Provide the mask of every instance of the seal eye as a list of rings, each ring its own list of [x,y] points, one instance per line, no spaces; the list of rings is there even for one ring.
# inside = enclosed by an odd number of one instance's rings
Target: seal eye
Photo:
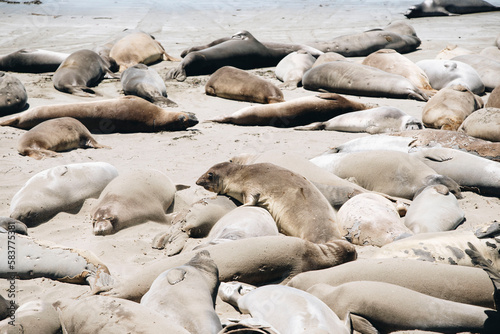
[[[209,181],[213,181],[214,179],[214,174],[210,172],[207,174],[208,178]]]

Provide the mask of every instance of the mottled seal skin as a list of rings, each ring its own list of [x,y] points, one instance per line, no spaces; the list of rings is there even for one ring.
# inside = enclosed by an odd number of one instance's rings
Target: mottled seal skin
[[[493,90],[489,96],[487,101],[485,107],[498,108],[500,108],[500,85]]]
[[[253,102],[266,104],[271,103],[284,102],[283,92],[277,86],[270,82],[244,70],[239,69],[232,66],[224,66],[215,71],[210,77],[205,86],[205,91],[207,95],[241,101]]]
[[[25,88],[23,84],[19,79],[12,75],[4,72],[0,71],[0,116],[3,116],[13,114],[23,110],[26,106],[28,100],[28,96]]]
[[[10,126],[28,130],[46,120],[61,117],[72,117],[78,120],[88,128],[91,133],[107,133],[120,132],[124,133],[143,132],[177,131],[186,129],[197,124],[198,121],[194,113],[167,110],[136,96],[124,96],[118,98],[100,101],[53,105],[35,107],[13,116],[3,118],[0,122],[0,126]]]
[[[334,93],[320,93],[313,96],[307,96],[298,98],[284,102],[267,105],[260,105],[245,107],[228,116],[223,116],[212,119],[211,121],[221,123],[228,123],[238,125],[259,126],[291,127],[309,124],[313,122],[325,121],[335,116],[353,111],[368,109],[374,106],[373,104],[363,103],[355,101]]]
[[[249,314],[258,322],[268,323],[274,328],[281,333],[295,334],[308,333],[317,333],[332,334],[337,333],[347,334],[351,332],[345,322],[340,321],[339,317],[324,303],[316,297],[304,291],[289,286],[277,285],[274,284],[255,288],[248,288],[237,282],[231,282],[229,283],[222,283],[218,293],[222,300],[234,306],[243,314]]]
[[[293,89],[297,88],[300,84],[302,80],[303,74],[313,66],[316,61],[316,58],[307,52],[300,50],[299,51],[291,53],[283,58],[277,65],[275,69],[275,74],[278,80],[284,82],[284,87],[289,89]]]
[[[286,235],[298,237],[312,242],[323,243],[338,239],[342,236],[336,221],[335,212],[323,194],[309,181],[304,177],[289,170],[270,163],[262,163],[246,165],[242,165],[230,162],[223,162],[213,166],[197,180],[196,184],[218,194],[224,194],[233,198],[245,205],[259,206],[268,210],[276,222],[280,232]]]
[[[422,111],[422,121],[426,128],[435,128],[443,130],[452,130],[456,131],[467,117],[475,111],[483,107],[484,103],[480,96],[473,93],[466,87],[462,85],[454,85],[443,88],[427,102]]]
[[[135,31],[127,34],[113,44],[110,50],[109,56],[116,61],[119,66],[119,71],[121,72],[130,67],[140,63],[148,65],[163,60],[176,61],[180,60],[167,54],[162,45],[149,34],[139,31]]]
[[[407,114],[398,108],[387,106],[380,107],[357,111],[350,112],[334,117],[326,122],[317,122],[304,126],[294,128],[297,130],[326,130],[352,132],[366,132],[371,134],[375,134],[400,131],[409,130],[416,130],[424,128],[421,120]]]
[[[342,319],[347,316],[351,321],[353,329],[359,331],[366,331],[366,327],[385,333],[404,330],[419,330],[448,333],[468,332],[495,333],[500,323],[496,310],[482,307],[454,302],[430,296],[396,285],[382,282],[360,281],[355,281],[342,284],[336,287],[325,284],[317,284],[306,290],[323,301]]]
[[[349,261],[355,260],[357,256],[355,246],[343,240],[339,240],[324,244],[317,244],[298,238],[286,236],[266,236],[260,237],[236,240],[231,242],[208,246],[203,250],[207,250],[219,269],[219,278],[221,282],[235,281],[256,285],[261,285],[281,282],[285,283],[292,277],[304,271],[328,268]],[[133,273],[131,279],[124,280],[115,285],[106,295],[118,297],[137,301],[145,294],[158,275],[167,270],[185,264],[195,255],[198,251],[182,252],[174,257],[164,257],[146,264],[141,272]]]
[[[98,54],[91,50],[84,49],[72,53],[62,62],[53,75],[53,84],[56,89],[62,92],[73,94],[78,96],[89,97],[97,95],[95,91],[90,88],[98,85],[102,80],[106,74],[116,77],[109,68],[110,65],[103,60]]]
[[[157,71],[143,64],[136,64],[124,70],[121,76],[121,82],[123,91],[125,95],[134,95],[145,99],[160,106],[165,105],[171,107],[177,107],[176,103],[168,98],[165,83]]]
[[[423,91],[416,87],[407,79],[400,75],[389,73],[379,69],[369,66],[346,61],[335,61],[326,63],[312,68],[304,74],[302,81],[303,87],[308,90],[316,91],[321,90],[343,94],[347,94],[363,96],[398,98],[408,98],[420,101],[427,101],[428,97]]]
[[[61,117],[42,122],[25,133],[19,138],[17,148],[19,154],[31,157],[39,160],[48,157],[55,157],[60,156],[57,152],[67,151],[78,148],[109,148],[111,147],[99,144],[92,136],[86,127],[79,121],[73,118],[67,117]]]
[[[21,49],[6,55],[0,56],[0,71],[7,71],[29,73],[35,73],[54,72],[69,55],[70,54],[44,50],[39,50]]]
[[[465,63],[469,65],[475,69],[479,75],[484,85],[487,92],[492,91],[496,87],[500,85],[500,59],[494,60],[488,58],[477,54],[472,55],[463,55],[455,57],[451,60],[455,61],[459,61]]]
[[[467,0],[463,1],[443,0],[426,0],[420,4],[409,7],[408,11],[404,14],[407,18],[411,18],[435,16],[449,16],[474,13],[495,11],[499,11],[500,7],[495,6],[483,0]]]
[[[165,271],[156,278],[148,291],[141,299],[140,304],[161,314],[172,323],[182,326],[192,334],[217,334],[222,328],[220,320],[215,310],[215,301],[219,287],[218,268],[208,251],[200,251],[188,262],[183,265]]]
[[[334,286],[353,281],[378,281],[397,285],[431,296],[456,302],[491,308],[495,306],[492,296],[494,289],[487,274],[476,268],[464,266],[451,266],[447,264],[430,262],[404,258],[368,259],[360,258],[355,261],[348,262],[335,267],[301,273],[292,278],[287,285],[306,291],[314,285],[322,283]],[[394,276],[394,272],[399,273]]]
[[[499,129],[500,121],[500,108],[493,108],[484,108],[477,110],[472,114],[466,118],[458,130],[463,132],[470,136],[477,138],[494,142],[500,142],[500,133]]]

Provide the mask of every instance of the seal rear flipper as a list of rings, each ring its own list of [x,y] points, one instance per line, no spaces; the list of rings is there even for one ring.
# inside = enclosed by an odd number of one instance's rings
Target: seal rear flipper
[[[351,324],[351,328],[356,331],[365,334],[380,334],[380,332],[365,318],[361,316],[354,314],[350,313],[349,316]]]
[[[3,121],[0,121],[0,126],[7,126],[16,127],[19,123],[20,118],[19,116],[16,116],[9,118]]]
[[[58,157],[62,155],[57,153],[56,152],[44,149],[35,149],[29,148],[19,152],[21,155],[28,156],[37,160],[41,160],[47,157]]]
[[[162,96],[158,96],[160,97],[154,97],[153,101],[152,102],[160,107],[178,107],[178,104],[175,102],[166,97]]]
[[[185,81],[187,77],[185,69],[181,66],[178,67],[173,69],[172,69],[166,74],[165,79],[166,80],[176,79],[178,81]]]
[[[316,122],[303,126],[299,126],[292,128],[295,130],[303,131],[316,130],[323,130],[325,129],[325,125],[324,122]]]
[[[85,86],[70,86],[63,90],[59,90],[61,91],[78,96],[84,97],[88,97],[103,96],[90,88]]]

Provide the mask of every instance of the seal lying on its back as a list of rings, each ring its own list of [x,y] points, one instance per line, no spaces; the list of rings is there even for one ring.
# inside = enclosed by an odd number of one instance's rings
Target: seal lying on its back
[[[0,116],[9,115],[21,111],[26,105],[28,98],[26,90],[23,84],[19,79],[14,76],[4,72],[0,71]]]
[[[247,165],[242,165],[230,162],[223,162],[213,166],[197,180],[196,184],[201,186],[210,191],[232,197],[245,205],[261,206],[270,212],[277,224],[279,231],[287,235],[293,236],[317,243],[324,243],[341,238],[341,233],[336,223],[335,213],[332,207],[321,192],[309,181],[304,177],[289,170],[270,163],[263,163]]]
[[[404,15],[408,18],[435,16],[449,16],[461,14],[477,13],[482,12],[499,11],[500,7],[495,6],[483,0],[462,0],[458,1],[454,0],[424,0],[421,4],[410,7]]]
[[[37,50],[22,49],[6,55],[0,56],[0,70],[6,71],[33,73],[54,72],[69,55],[70,54],[43,50]]]

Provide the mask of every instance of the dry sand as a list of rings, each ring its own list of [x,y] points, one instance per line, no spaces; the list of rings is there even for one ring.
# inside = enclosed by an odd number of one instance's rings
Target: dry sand
[[[6,54],[21,48],[37,48],[69,53],[84,48],[92,48],[108,41],[125,28],[141,29],[154,35],[170,55],[179,56],[182,50],[191,46],[203,44],[245,29],[261,41],[292,42],[323,41],[341,35],[382,27],[397,19],[404,19],[403,12],[415,1],[230,1],[211,1],[166,1],[160,4],[156,1],[83,1],[78,3],[66,1],[45,1],[40,5],[9,4],[0,1],[0,54]],[[298,153],[307,158],[313,157],[336,145],[368,134],[327,131],[304,132],[270,127],[245,127],[204,122],[215,116],[231,113],[251,104],[206,96],[203,88],[209,76],[190,77],[184,82],[168,81],[167,86],[169,97],[179,105],[178,109],[195,113],[201,123],[186,131],[145,134],[104,134],[95,136],[99,143],[111,146],[111,150],[80,149],[65,153],[60,157],[38,161],[18,154],[16,148],[18,138],[25,131],[7,127],[0,128],[0,185],[0,216],[8,216],[10,200],[30,177],[45,169],[64,164],[97,161],[109,162],[122,171],[132,168],[149,167],[164,171],[174,182],[195,186],[195,180],[212,165],[241,153],[257,153],[272,149]],[[102,237],[94,236],[89,221],[89,212],[95,200],[90,198],[77,215],[61,213],[50,221],[29,230],[31,237],[55,242],[66,246],[91,250],[104,262],[118,279],[126,279],[128,274],[140,271],[143,264],[164,256],[164,252],[150,248],[152,238],[167,227],[152,222],[120,231],[114,235]],[[414,61],[435,57],[448,44],[456,44],[476,52],[492,45],[500,31],[500,13],[483,13],[470,15],[414,19],[410,22],[423,42],[419,50],[405,56]],[[51,74],[22,74],[17,75],[28,91],[30,107],[45,105],[113,98],[122,95],[120,81],[106,79],[95,89],[103,95],[96,98],[78,97],[56,91],[52,85]],[[17,302],[21,304],[34,299],[56,300],[61,297],[76,297],[87,291],[89,287],[56,282],[49,279],[17,281]],[[500,199],[465,192],[460,204],[468,219],[463,228],[499,219]],[[420,119],[424,103],[411,100],[347,96],[355,100],[395,106]],[[272,67],[250,71],[279,85]],[[316,93],[299,88],[295,90],[283,90],[286,100]],[[162,62],[152,66],[163,76],[169,69],[178,66],[176,62]],[[5,280],[0,280],[0,293],[4,295],[9,286]],[[229,307],[218,309],[224,319]]]

